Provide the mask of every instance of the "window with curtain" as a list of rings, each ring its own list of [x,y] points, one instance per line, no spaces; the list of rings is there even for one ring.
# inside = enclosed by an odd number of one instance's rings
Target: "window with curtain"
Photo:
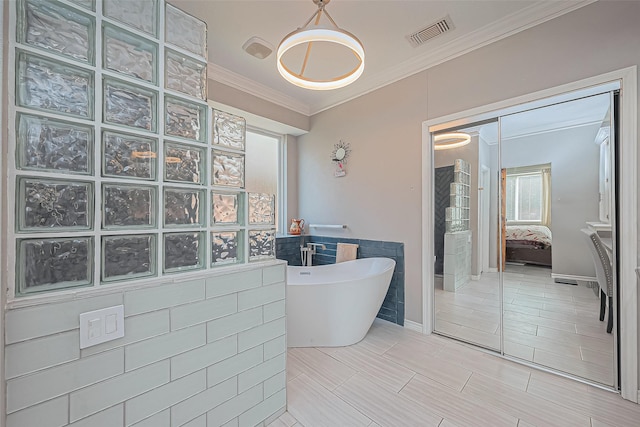
[[[530,167],[523,171],[521,167],[514,171],[507,171],[506,184],[506,213],[508,222],[516,222],[539,223],[543,225],[549,225],[550,221],[550,167],[543,165],[542,166]]]

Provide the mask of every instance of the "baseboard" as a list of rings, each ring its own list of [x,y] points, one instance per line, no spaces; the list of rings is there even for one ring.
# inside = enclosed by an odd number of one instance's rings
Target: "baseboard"
[[[405,319],[404,322],[404,327],[410,330],[411,330],[422,333],[423,329],[422,324]]]
[[[481,275],[471,275],[471,280],[477,281],[481,279]]]
[[[489,273],[497,273],[498,271],[497,266],[496,268],[492,267],[491,266],[488,270]]]
[[[569,275],[552,273],[550,278],[556,279],[573,280],[578,281],[582,281],[597,282],[597,278],[595,277],[584,276],[574,275]]]

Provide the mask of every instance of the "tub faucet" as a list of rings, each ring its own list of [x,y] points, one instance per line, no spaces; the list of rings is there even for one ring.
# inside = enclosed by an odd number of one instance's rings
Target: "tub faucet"
[[[322,250],[326,250],[326,246],[324,244],[312,243],[307,243],[307,247],[311,250],[312,254],[316,254],[316,251],[319,246]]]
[[[300,246],[302,266],[312,266],[312,256],[316,254],[317,246],[326,251],[326,246],[323,244],[311,243],[307,243],[307,247]]]

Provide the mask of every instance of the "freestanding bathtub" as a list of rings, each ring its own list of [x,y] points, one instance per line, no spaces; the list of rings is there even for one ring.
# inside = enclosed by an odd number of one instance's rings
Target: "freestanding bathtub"
[[[286,300],[287,320],[287,341],[289,347],[334,347],[351,345],[363,339],[371,326],[386,296],[395,266],[395,260],[387,258],[365,258],[331,265],[304,267],[288,266],[287,271],[287,296]]]

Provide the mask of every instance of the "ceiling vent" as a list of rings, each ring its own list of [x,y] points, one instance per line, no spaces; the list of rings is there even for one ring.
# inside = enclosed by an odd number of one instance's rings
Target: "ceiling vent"
[[[455,28],[449,16],[446,17],[433,24],[419,30],[407,36],[406,37],[410,43],[414,48],[419,46],[432,39],[442,34],[450,31]]]
[[[246,52],[255,57],[259,59],[264,59],[270,55],[274,49],[272,45],[268,42],[258,37],[254,36],[245,42],[242,47]]]

